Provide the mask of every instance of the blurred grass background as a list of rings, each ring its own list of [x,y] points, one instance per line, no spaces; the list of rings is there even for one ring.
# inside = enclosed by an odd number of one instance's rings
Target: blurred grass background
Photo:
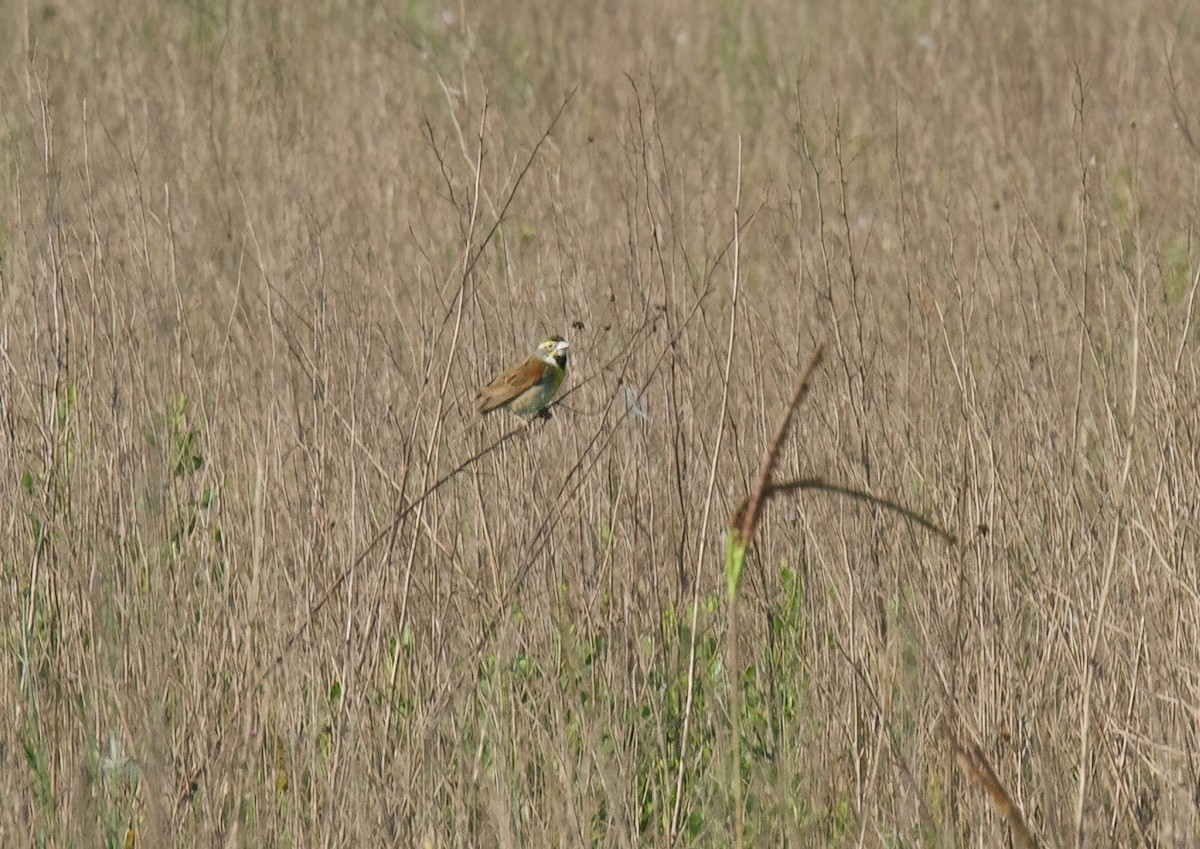
[[[1200,489],[1197,331],[1200,19],[1191,3],[750,3],[728,0],[530,4],[26,1],[4,5],[0,44],[0,565],[4,572],[0,705],[0,835],[5,845],[800,846],[1007,845],[1010,820],[956,757],[969,740],[1046,846],[1184,846],[1200,842],[1197,705],[1200,701]],[[780,477],[816,475],[905,503],[960,535],[951,547],[881,510],[817,494],[769,505],[744,573],[735,648],[729,644],[720,534],[748,489],[798,372],[820,342],[828,353],[781,460]],[[476,388],[552,332],[572,340],[569,391],[552,421],[490,452],[424,499],[422,493],[515,424],[471,415]],[[628,416],[622,383],[639,390],[647,416]]]

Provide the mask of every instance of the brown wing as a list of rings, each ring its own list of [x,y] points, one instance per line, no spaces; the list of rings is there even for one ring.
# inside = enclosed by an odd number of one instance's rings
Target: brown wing
[[[475,402],[479,413],[485,414],[509,403],[541,380],[548,366],[536,357],[531,356],[522,363],[506,371],[479,392]]]

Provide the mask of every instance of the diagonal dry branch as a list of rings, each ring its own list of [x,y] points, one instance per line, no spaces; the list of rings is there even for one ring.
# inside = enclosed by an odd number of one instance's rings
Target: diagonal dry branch
[[[982,787],[991,799],[996,811],[1009,827],[1013,837],[1013,843],[1021,849],[1037,849],[1038,844],[1025,821],[1021,808],[1001,782],[979,745],[970,739],[966,739],[952,718],[943,721],[943,727],[960,764],[972,779]]]
[[[744,544],[749,545],[765,500],[771,496],[768,490],[771,477],[778,462],[783,441],[790,427],[795,412],[810,390],[812,376],[825,355],[823,343],[814,352],[796,385],[791,399],[780,421],[768,450],[763,458],[755,487],[748,500],[734,517],[733,526],[740,535]]]

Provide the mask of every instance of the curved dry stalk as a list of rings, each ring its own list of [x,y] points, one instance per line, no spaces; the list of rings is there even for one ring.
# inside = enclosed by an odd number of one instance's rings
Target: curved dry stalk
[[[809,478],[777,483],[769,483],[765,488],[762,499],[764,503],[777,495],[804,490],[817,490],[842,495],[890,510],[932,532],[951,544],[957,544],[957,537],[928,518],[894,501],[877,496],[865,491],[827,481],[821,478]],[[746,500],[735,514],[734,527],[740,527],[749,502]]]

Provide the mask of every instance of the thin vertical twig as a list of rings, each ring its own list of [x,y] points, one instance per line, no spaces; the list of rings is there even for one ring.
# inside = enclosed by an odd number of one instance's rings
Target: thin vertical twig
[[[734,216],[735,226],[732,260],[733,268],[731,285],[730,323],[722,382],[722,391],[715,442],[700,526],[703,530],[708,527],[716,484],[718,464],[724,436],[729,400],[729,388],[739,306],[740,204],[741,184],[741,139],[739,135],[736,196]],[[669,830],[670,841],[674,842],[678,834],[683,803],[683,786],[690,729],[693,714],[696,679],[699,598],[706,542],[702,533],[696,556],[696,564],[692,584],[691,617],[686,696],[676,779],[675,798]]]

